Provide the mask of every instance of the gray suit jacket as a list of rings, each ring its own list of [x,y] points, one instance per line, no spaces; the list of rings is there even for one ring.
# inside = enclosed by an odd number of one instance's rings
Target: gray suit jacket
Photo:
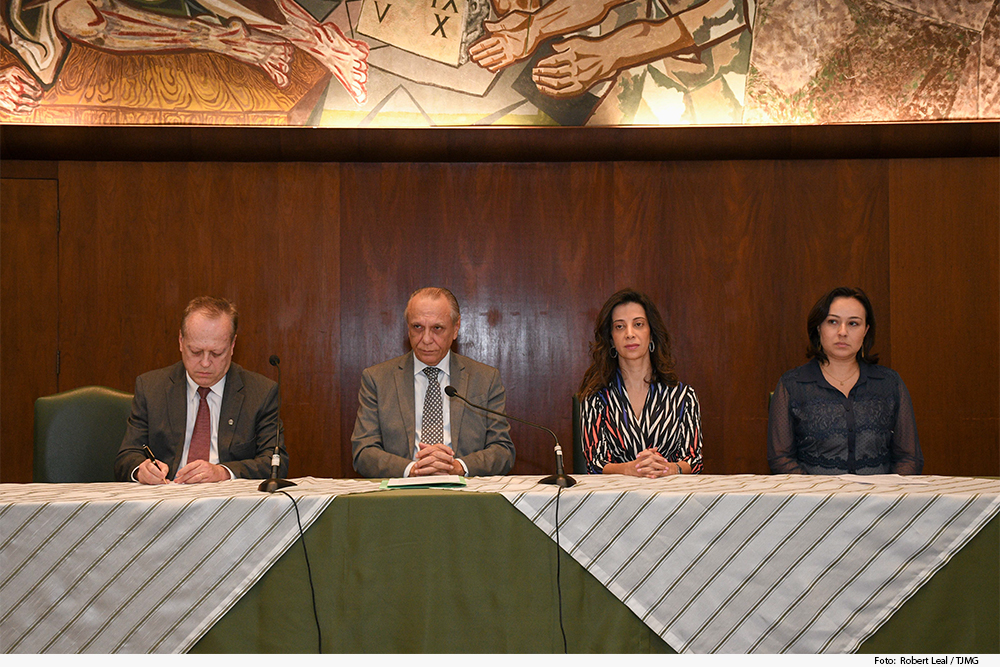
[[[416,439],[414,393],[414,357],[410,353],[366,369],[363,373],[359,397],[359,408],[352,438],[354,469],[363,476],[375,478],[400,477],[413,458],[413,450]],[[450,403],[452,447],[456,457],[463,460],[472,476],[506,474],[513,466],[515,454],[506,419],[468,406],[458,398],[446,398]],[[498,370],[452,352],[450,364],[451,385],[471,402],[502,412],[505,407],[505,392]]]
[[[218,429],[219,462],[229,468],[237,478],[269,478],[277,428],[281,425],[278,411],[278,386],[274,381],[232,363],[226,377]],[[169,367],[148,372],[137,378],[131,412],[125,436],[115,461],[115,474],[118,481],[131,481],[132,472],[146,458],[141,445],[147,444],[157,458],[169,465],[168,479],[172,479],[177,472],[183,451],[186,425],[186,373],[181,361]],[[282,442],[279,477],[287,475],[288,457]]]

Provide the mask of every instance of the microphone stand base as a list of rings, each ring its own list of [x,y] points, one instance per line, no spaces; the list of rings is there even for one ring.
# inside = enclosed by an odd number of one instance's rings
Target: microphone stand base
[[[284,479],[276,479],[272,478],[263,481],[258,488],[258,491],[262,492],[273,493],[280,489],[296,485],[295,483]]]
[[[571,477],[564,474],[557,474],[545,477],[538,483],[556,485],[563,488],[569,488],[576,484],[576,480]]]

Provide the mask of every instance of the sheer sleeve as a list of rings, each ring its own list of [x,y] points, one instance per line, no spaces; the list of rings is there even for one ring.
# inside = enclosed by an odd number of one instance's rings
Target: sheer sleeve
[[[899,382],[899,404],[895,427],[893,431],[891,443],[892,469],[894,473],[905,475],[916,475],[922,472],[924,463],[915,422],[915,417],[910,396],[904,383],[900,377]]]
[[[768,462],[772,473],[797,474],[805,474],[804,470],[799,466],[796,455],[796,448],[790,408],[790,399],[785,385],[779,381],[772,398],[769,411],[768,428],[767,453]]]

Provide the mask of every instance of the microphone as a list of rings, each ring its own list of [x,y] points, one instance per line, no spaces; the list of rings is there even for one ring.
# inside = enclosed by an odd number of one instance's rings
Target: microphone
[[[458,393],[454,386],[448,385],[444,391],[450,397],[456,397],[472,407],[487,412],[501,416],[511,420],[531,426],[545,431],[551,435],[555,441],[554,450],[556,458],[556,474],[548,476],[539,481],[543,484],[553,484],[565,488],[573,486],[576,482],[572,477],[565,475],[564,471],[562,450],[555,433],[548,428],[480,405],[474,404]]]
[[[261,492],[274,493],[279,489],[296,485],[295,483],[287,480],[278,478],[280,463],[280,448],[282,432],[279,417],[276,421],[276,439],[275,446],[271,461],[271,473],[269,478],[261,483],[257,490]],[[269,364],[276,367],[278,371],[278,413],[280,416],[281,400],[281,380],[280,359],[276,354],[269,357]]]

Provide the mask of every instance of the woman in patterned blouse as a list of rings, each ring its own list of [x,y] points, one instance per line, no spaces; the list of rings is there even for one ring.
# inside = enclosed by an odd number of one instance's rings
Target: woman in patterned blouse
[[[675,373],[670,338],[660,314],[648,296],[626,288],[611,296],[600,311],[595,326],[595,339],[591,346],[593,360],[583,379],[580,389],[584,455],[589,473],[622,474],[654,478],[668,475],[698,473],[702,470],[700,410],[696,394],[692,388],[679,382]]]
[[[921,474],[923,463],[911,400],[905,385],[897,373],[878,364],[878,355],[872,352],[875,334],[875,316],[868,296],[860,289],[841,287],[829,292],[818,301],[807,318],[807,331],[810,343],[807,349],[808,363],[785,373],[779,381],[771,401],[768,430],[768,462],[773,473],[810,474]]]

